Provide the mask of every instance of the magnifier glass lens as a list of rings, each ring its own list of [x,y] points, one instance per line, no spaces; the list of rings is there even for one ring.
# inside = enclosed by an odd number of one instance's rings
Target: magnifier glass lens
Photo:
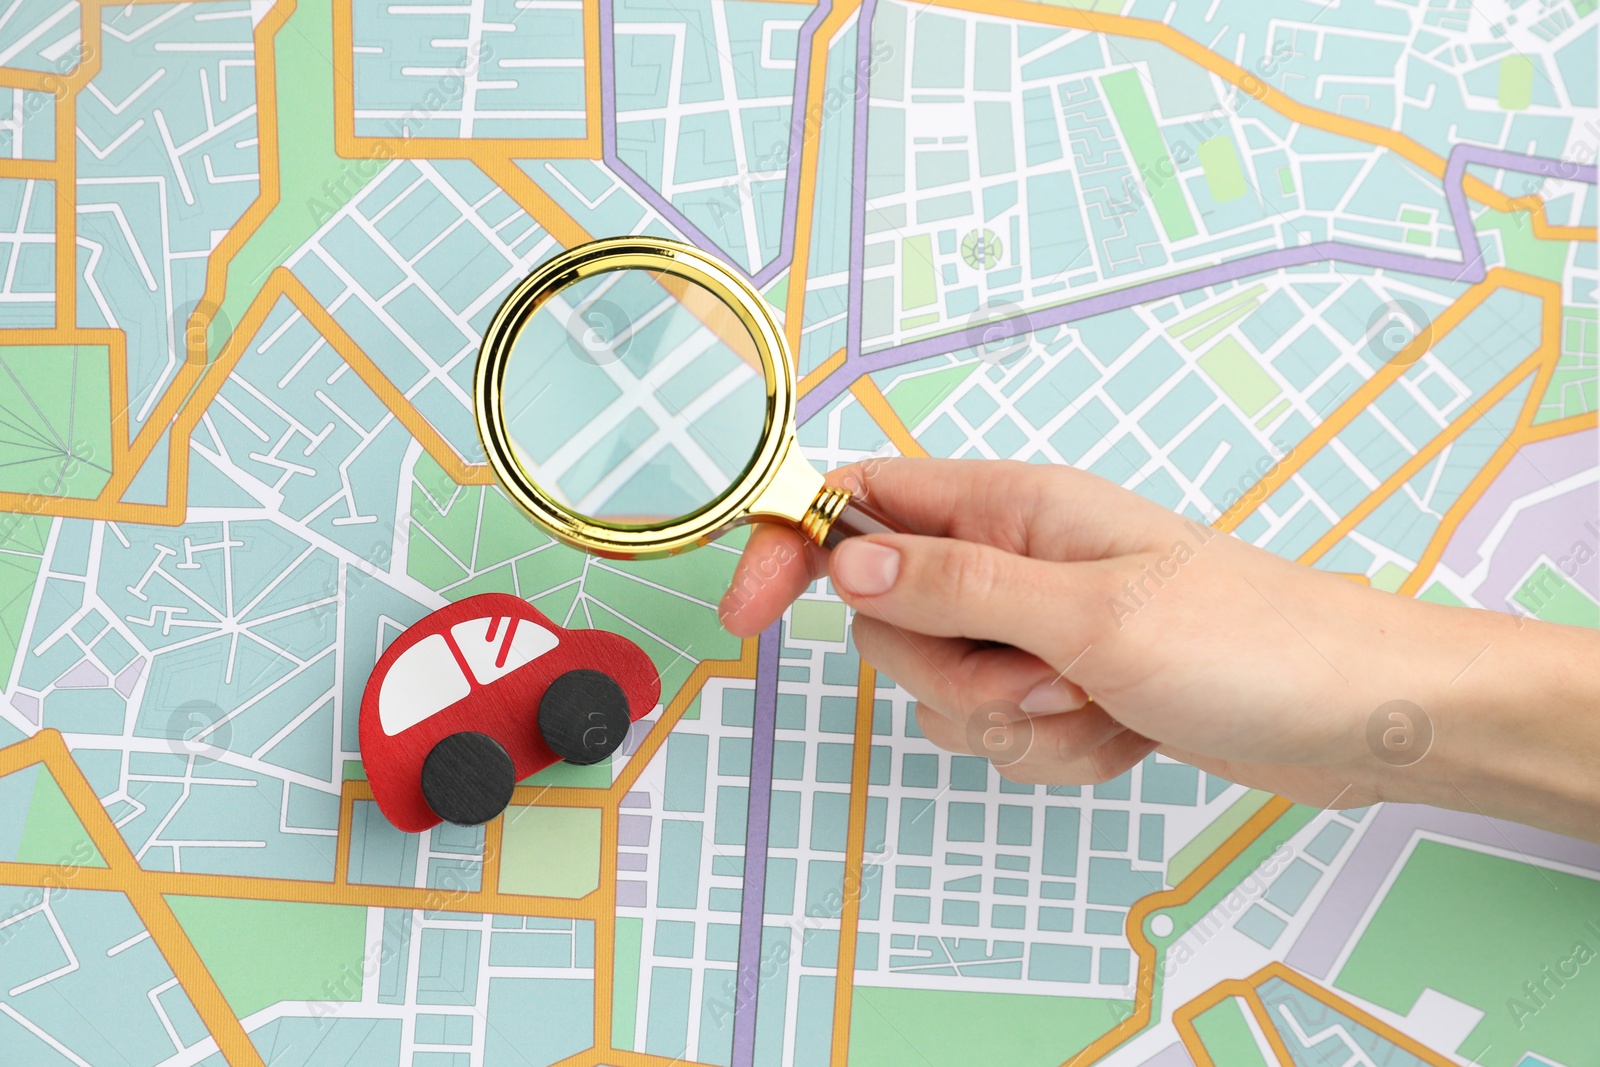
[[[504,411],[509,439],[525,471],[549,497],[579,515],[616,524],[652,524],[686,515],[717,499],[737,480],[759,448],[765,419],[766,389],[756,344],[734,313],[710,291],[679,277],[631,268],[593,275],[556,293],[533,314],[513,341],[503,380]]]

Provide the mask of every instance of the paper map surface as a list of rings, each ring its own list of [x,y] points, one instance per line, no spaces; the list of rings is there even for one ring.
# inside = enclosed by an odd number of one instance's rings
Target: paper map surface
[[[0,1063],[257,1067],[1008,1064],[1582,1067],[1600,1065],[1600,848],[1479,816],[1397,806],[1334,813],[1294,806],[1158,757],[1098,787],[1044,789],[1005,783],[984,759],[941,753],[917,733],[909,696],[853,652],[846,609],[821,582],[759,640],[732,639],[714,614],[742,538],[664,562],[586,560],[540,534],[492,483],[469,399],[479,336],[505,291],[540,261],[596,235],[671,234],[715,251],[753,279],[780,316],[800,366],[800,440],[819,466],[893,454],[1015,458],[1082,467],[1272,552],[1401,594],[1590,626],[1600,623],[1595,202],[1596,0],[1157,2],[610,0],[266,1],[177,4],[0,0]],[[545,771],[488,827],[401,835],[373,807],[355,742],[358,698],[381,648],[431,609],[488,589],[518,593],[560,623],[626,633],[656,660],[664,701],[608,765]]]

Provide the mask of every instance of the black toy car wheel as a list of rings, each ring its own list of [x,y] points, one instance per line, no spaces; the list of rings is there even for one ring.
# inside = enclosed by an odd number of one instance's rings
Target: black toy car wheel
[[[572,670],[558,677],[548,687],[540,702],[538,714],[538,727],[543,740],[555,754],[567,762],[579,765],[591,765],[603,761],[619,749],[626,738],[631,721],[626,696],[618,683],[605,673],[595,670]]]
[[[464,731],[447,736],[436,744],[426,758],[422,769],[421,784],[424,799],[435,814],[447,822],[467,826],[486,823],[505,810],[511,800],[516,783],[513,761],[501,744],[486,734]]]

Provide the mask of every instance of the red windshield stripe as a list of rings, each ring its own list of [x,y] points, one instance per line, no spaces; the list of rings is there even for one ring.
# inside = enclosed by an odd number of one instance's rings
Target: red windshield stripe
[[[510,616],[508,627],[496,660],[495,667],[500,668],[505,666],[519,619]],[[499,618],[494,619],[494,625],[498,626]],[[493,639],[493,630],[491,629],[489,639]]]

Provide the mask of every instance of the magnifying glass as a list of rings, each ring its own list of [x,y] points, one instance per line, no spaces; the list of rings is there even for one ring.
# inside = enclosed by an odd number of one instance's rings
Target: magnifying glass
[[[539,267],[515,287],[494,316],[482,341],[475,383],[476,419],[490,467],[511,498],[547,531],[564,543],[610,559],[667,556],[711,541],[740,524],[762,521],[789,523],[818,545],[830,548],[847,536],[901,529],[840,487],[828,486],[799,449],[795,431],[796,389],[793,358],[760,293],[727,266],[691,245],[664,239],[629,236],[598,240],[570,249]]]

